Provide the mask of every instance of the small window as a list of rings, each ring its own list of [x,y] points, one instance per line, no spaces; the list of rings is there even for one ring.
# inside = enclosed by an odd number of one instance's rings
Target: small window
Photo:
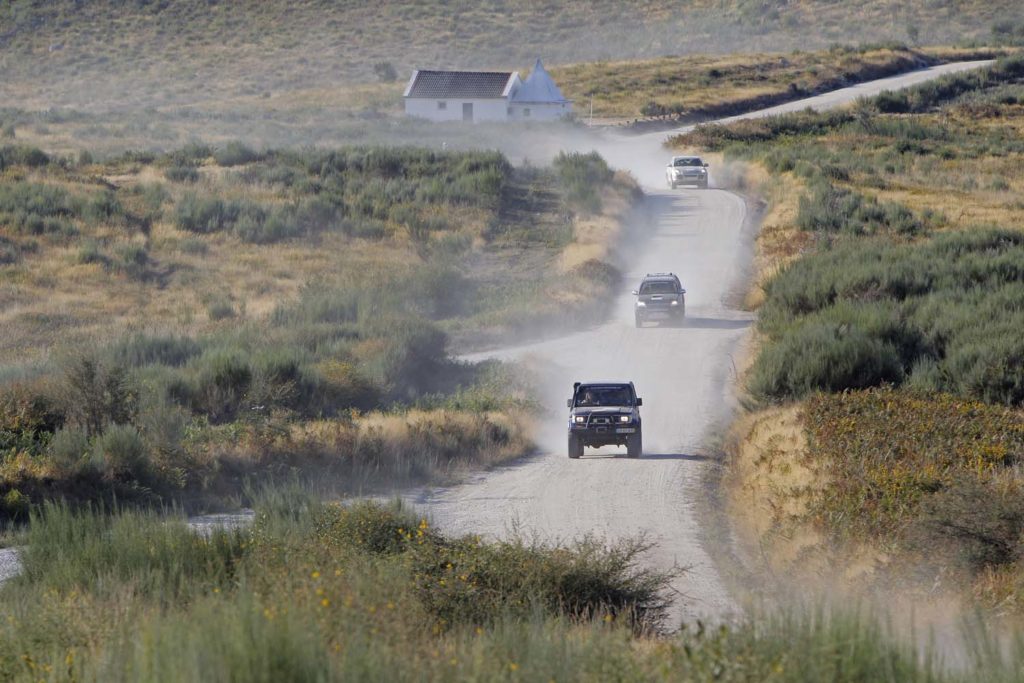
[[[530,108],[524,108],[523,111],[523,117],[526,118],[530,117],[531,113],[531,112]]]
[[[437,109],[440,110],[446,110],[447,108],[447,102],[443,101],[438,101],[437,104]]]

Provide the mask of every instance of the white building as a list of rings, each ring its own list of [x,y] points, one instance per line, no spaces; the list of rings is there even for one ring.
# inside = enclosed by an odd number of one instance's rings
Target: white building
[[[491,72],[418,70],[414,72],[404,93],[406,115],[437,121],[463,121],[554,120],[570,115],[572,111],[572,103],[566,99],[538,59],[527,79],[522,81],[517,72]]]

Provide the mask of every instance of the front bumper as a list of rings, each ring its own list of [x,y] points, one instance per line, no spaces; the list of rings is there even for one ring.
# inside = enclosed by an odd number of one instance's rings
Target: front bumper
[[[595,447],[610,445],[625,445],[629,438],[641,432],[640,422],[632,421],[626,423],[618,422],[595,422],[589,421],[584,423],[569,422],[569,433],[579,439],[584,445]]]
[[[669,319],[682,318],[685,314],[685,304],[675,305],[659,305],[655,306],[649,305],[635,307],[636,315],[641,318],[648,319],[656,319],[654,318]]]

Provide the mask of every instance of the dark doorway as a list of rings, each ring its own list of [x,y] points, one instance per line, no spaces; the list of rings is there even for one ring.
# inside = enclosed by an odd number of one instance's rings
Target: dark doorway
[[[463,103],[462,108],[462,115],[463,121],[468,122],[473,122],[473,103]]]

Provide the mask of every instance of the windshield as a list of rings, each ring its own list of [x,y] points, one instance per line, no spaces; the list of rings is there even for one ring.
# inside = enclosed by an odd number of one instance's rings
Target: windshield
[[[696,157],[689,157],[687,158],[682,158],[674,160],[674,165],[677,167],[700,167],[704,165],[701,159]]]
[[[667,281],[656,281],[652,282],[643,283],[640,290],[640,294],[644,295],[653,294],[676,294],[676,289],[674,283]]]
[[[633,403],[631,389],[627,386],[593,386],[589,387],[581,387],[576,396],[576,406],[627,406]]]

